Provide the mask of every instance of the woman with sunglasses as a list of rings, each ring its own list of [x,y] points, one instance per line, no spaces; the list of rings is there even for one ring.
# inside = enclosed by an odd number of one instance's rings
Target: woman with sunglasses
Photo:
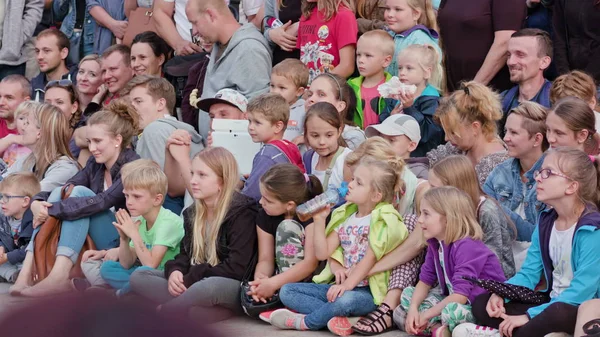
[[[600,215],[598,208],[600,201],[599,158],[589,156],[577,149],[560,148],[549,151],[539,171],[535,171],[534,175],[537,183],[537,199],[551,207],[540,214],[538,222],[532,236],[532,243],[524,263],[520,271],[505,283],[525,287],[533,291],[540,284],[544,285],[536,291],[548,295],[541,303],[530,304],[515,298],[507,303],[503,298],[495,294],[483,294],[476,298],[472,307],[472,311],[478,323],[493,328],[486,329],[470,324],[459,325],[453,332],[459,336],[482,336],[481,331],[486,331],[485,336],[541,337],[554,332],[574,333],[578,306],[584,302],[596,297],[599,289],[600,278]]]
[[[85,164],[90,155],[89,151],[87,151],[87,140],[85,137],[85,119],[80,108],[78,92],[72,82],[68,80],[61,80],[57,81],[52,81],[48,83],[45,89],[45,93],[44,102],[53,105],[61,110],[69,122],[70,127],[74,132],[69,144],[69,148],[74,158],[77,158],[81,166]],[[81,149],[85,150],[83,157],[81,154]]]

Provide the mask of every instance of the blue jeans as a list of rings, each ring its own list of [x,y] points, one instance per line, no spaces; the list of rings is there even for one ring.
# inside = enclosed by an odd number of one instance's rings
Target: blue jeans
[[[183,209],[184,205],[184,198],[183,196],[179,197],[171,197],[168,195],[166,195],[163,205],[164,208],[169,210],[177,215],[180,215]]]
[[[152,268],[144,266],[134,266],[130,269],[126,269],[117,261],[104,261],[101,266],[100,270],[100,274],[103,279],[112,287],[120,291],[121,295],[127,293],[131,290],[130,285],[130,277],[133,272],[139,269],[143,269],[152,270]]]
[[[328,302],[327,297],[327,292],[332,285],[305,283],[285,284],[280,290],[280,298],[283,304],[288,308],[305,315],[304,322],[309,330],[319,330],[326,327],[328,322],[331,318],[338,317],[363,316],[375,310],[377,307],[371,294],[369,287],[357,287],[351,291],[347,291],[340,297],[333,302]]]
[[[97,250],[103,250],[117,247],[119,242],[119,236],[117,230],[112,224],[116,219],[114,214],[109,210],[105,210],[88,217],[75,220],[63,220],[57,251],[57,256],[67,256],[76,264],[79,255],[88,233],[95,244]],[[70,197],[94,197],[96,194],[88,188],[83,186],[75,186],[72,191]],[[50,202],[57,202],[61,200],[60,196],[62,187],[57,187],[51,193],[47,201]],[[40,228],[39,227],[33,232],[32,239],[26,250],[33,252],[33,243]]]

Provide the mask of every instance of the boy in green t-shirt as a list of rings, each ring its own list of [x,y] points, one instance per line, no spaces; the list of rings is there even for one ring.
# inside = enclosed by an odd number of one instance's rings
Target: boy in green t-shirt
[[[129,291],[129,277],[137,269],[141,267],[162,270],[166,262],[174,258],[179,252],[180,243],[184,235],[183,222],[182,218],[162,206],[167,189],[167,177],[156,163],[148,159],[140,159],[125,165],[121,171],[123,190],[129,212],[121,208],[115,213],[116,221],[112,223],[118,230],[120,237],[120,244],[118,250],[118,261],[104,259],[99,268],[99,274],[105,283],[116,289],[119,297]],[[96,274],[90,271],[89,263],[84,269],[87,279],[95,286],[101,285],[93,279],[88,274]]]

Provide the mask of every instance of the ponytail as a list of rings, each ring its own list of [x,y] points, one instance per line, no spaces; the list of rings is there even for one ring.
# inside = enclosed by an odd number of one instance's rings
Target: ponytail
[[[88,120],[87,124],[92,125],[101,124],[106,126],[107,128],[114,136],[121,135],[122,139],[121,145],[121,149],[127,148],[131,143],[132,138],[138,133],[139,125],[139,117],[135,109],[123,99],[118,99],[110,103],[108,107],[96,113]]]
[[[411,9],[421,11],[421,15],[418,20],[418,24],[424,25],[428,28],[432,29],[439,33],[439,27],[437,22],[437,18],[432,4],[432,0],[408,0],[408,4]]]
[[[371,187],[376,191],[380,192],[382,196],[380,202],[386,202],[392,204],[401,196],[404,194],[405,184],[402,178],[402,174],[404,166],[404,162],[402,158],[396,156],[394,157],[389,157],[384,160],[379,160],[371,156],[367,156],[362,158],[359,165],[368,167],[370,172],[373,174],[372,185]]]
[[[273,165],[260,179],[261,186],[274,196],[279,202],[286,203],[291,201],[298,205],[302,204],[320,194],[324,192],[321,182],[316,176],[303,174],[297,166],[287,163]]]
[[[576,149],[561,147],[549,151],[547,158],[551,156],[555,156],[557,163],[558,169],[572,180],[578,183],[579,187],[577,193],[581,201],[585,204],[592,205],[597,208],[600,206],[600,157],[587,155],[582,151]]]

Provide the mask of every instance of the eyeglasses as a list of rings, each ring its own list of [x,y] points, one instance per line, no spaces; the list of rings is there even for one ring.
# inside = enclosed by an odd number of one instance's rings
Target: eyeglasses
[[[573,179],[559,172],[555,172],[550,169],[546,168],[538,171],[539,170],[534,171],[534,178],[536,178],[540,175],[543,180],[547,179],[551,176],[556,176],[564,178],[569,180],[573,180]]]
[[[0,203],[4,203],[2,204],[8,203],[11,199],[18,198],[25,198],[28,196],[20,196],[16,195],[16,196],[5,194],[0,194]]]
[[[62,86],[72,86],[73,84],[73,82],[71,80],[67,79],[63,79],[59,80],[54,80],[47,83],[46,88],[50,87],[51,86],[57,86],[55,85]]]

